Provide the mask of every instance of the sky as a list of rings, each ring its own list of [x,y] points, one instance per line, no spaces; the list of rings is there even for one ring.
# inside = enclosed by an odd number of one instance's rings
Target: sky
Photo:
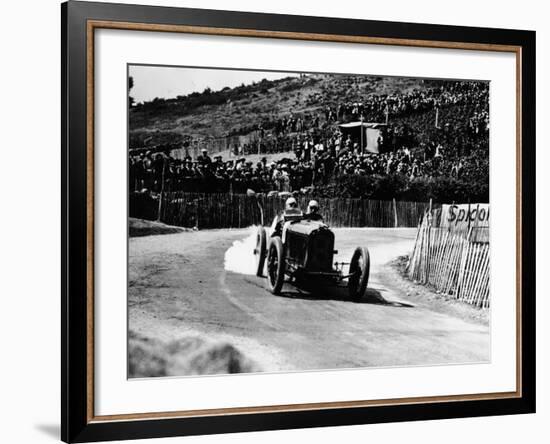
[[[129,67],[129,74],[134,80],[134,86],[130,93],[136,102],[150,101],[155,98],[174,98],[179,95],[185,95],[195,92],[201,92],[208,87],[213,91],[221,90],[225,87],[234,87],[243,83],[248,84],[264,79],[273,80],[285,77],[298,75],[294,73],[255,71],[214,69],[149,66],[133,65]]]

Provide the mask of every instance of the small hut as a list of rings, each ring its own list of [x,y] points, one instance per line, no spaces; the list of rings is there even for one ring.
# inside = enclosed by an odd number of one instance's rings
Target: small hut
[[[380,142],[383,138],[387,125],[380,123],[366,122],[359,121],[355,122],[351,122],[339,125],[345,141],[349,134],[352,141],[360,146],[360,152],[380,153],[381,148],[381,144]]]

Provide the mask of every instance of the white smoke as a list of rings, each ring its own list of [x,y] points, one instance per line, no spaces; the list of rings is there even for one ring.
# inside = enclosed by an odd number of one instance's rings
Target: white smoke
[[[225,270],[248,275],[256,275],[256,260],[254,254],[254,250],[256,247],[256,227],[249,227],[250,234],[245,239],[234,241],[232,246],[226,251],[224,259],[224,266]]]

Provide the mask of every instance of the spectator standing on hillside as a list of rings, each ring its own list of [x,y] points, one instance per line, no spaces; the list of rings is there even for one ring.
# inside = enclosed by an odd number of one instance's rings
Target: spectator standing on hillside
[[[306,163],[307,162],[311,159],[311,155],[312,143],[307,137],[303,145],[304,148],[303,153],[303,159]]]
[[[212,162],[211,158],[208,155],[208,153],[206,149],[202,149],[201,151],[201,155],[197,157],[197,161],[198,161],[200,166],[203,167],[210,167]]]

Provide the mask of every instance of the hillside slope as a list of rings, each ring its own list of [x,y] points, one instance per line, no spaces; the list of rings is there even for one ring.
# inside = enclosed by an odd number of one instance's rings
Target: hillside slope
[[[274,120],[292,113],[314,115],[323,111],[325,106],[335,106],[339,103],[361,101],[369,94],[387,94],[404,93],[417,89],[421,90],[432,86],[432,82],[419,79],[365,76],[310,74],[306,76],[292,76],[272,81],[265,80],[251,84],[214,92],[209,90],[171,99],[157,99],[133,107],[130,112],[130,146],[154,145],[180,142],[185,138],[221,137],[230,134],[245,135],[256,129],[258,124],[265,120]]]

